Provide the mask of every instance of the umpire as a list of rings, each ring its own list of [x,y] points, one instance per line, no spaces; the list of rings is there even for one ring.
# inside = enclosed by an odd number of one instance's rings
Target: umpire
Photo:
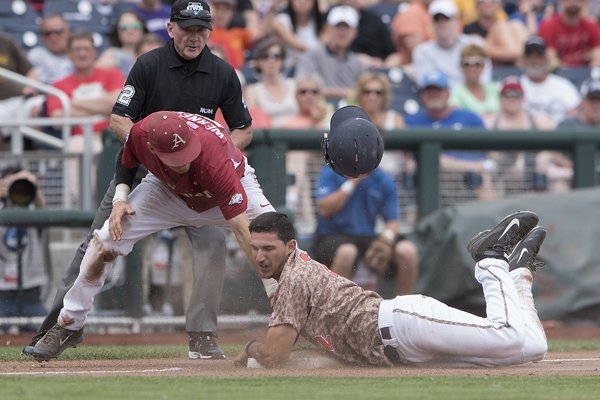
[[[177,0],[172,7],[167,29],[171,40],[164,46],[140,56],[130,72],[125,84],[114,105],[110,119],[110,129],[124,143],[133,124],[152,113],[161,110],[183,111],[202,115],[214,119],[217,109],[221,109],[234,143],[242,150],[252,141],[251,117],[243,101],[241,85],[234,69],[211,52],[206,44],[212,30],[210,8],[204,0]],[[195,359],[222,359],[226,357],[216,343],[217,314],[224,280],[226,252],[224,230],[209,226],[201,228],[185,227],[192,245],[193,253],[193,288],[186,315],[186,330],[189,336],[189,357]],[[113,178],[100,205],[85,242],[80,245],[70,266],[63,277],[62,284],[57,291],[51,310],[30,344],[23,349],[23,354],[31,354],[32,346],[56,323],[65,295],[78,275],[81,261],[95,229],[100,229],[111,213],[115,186]],[[143,177],[147,172],[139,170],[138,177]]]

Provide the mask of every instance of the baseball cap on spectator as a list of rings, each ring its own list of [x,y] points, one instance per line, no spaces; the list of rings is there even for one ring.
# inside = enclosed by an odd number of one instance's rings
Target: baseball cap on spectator
[[[594,99],[600,99],[600,80],[591,78],[585,80],[581,86],[580,90],[582,97]]]
[[[502,85],[500,90],[500,94],[503,95],[513,92],[514,93],[518,93],[522,97],[524,90],[521,84],[518,76],[507,76],[502,82]]]
[[[337,6],[331,9],[327,17],[327,24],[333,26],[343,23],[347,24],[350,28],[357,28],[359,20],[359,15],[353,7],[345,5]]]
[[[453,0],[435,0],[429,4],[428,11],[429,15],[435,18],[436,15],[442,15],[448,18],[448,19],[452,18],[456,16],[458,11],[456,6]]]
[[[524,45],[524,53],[526,56],[533,55],[545,55],[546,49],[546,44],[544,39],[539,36],[535,35],[529,37],[526,41]]]
[[[199,139],[189,128],[185,120],[181,118],[177,112],[166,111],[155,113],[148,126],[148,141],[152,146],[155,153],[163,163],[169,166],[183,166],[193,161],[200,155],[201,149],[201,144]]]
[[[186,0],[178,0],[171,6],[170,21],[175,22],[183,29],[195,26],[203,27],[212,31],[210,8],[207,2],[203,0],[196,0],[192,1]]]
[[[419,85],[420,90],[430,87],[435,87],[443,89],[449,89],[449,84],[448,77],[442,72],[438,70],[431,70],[427,72],[422,78]]]

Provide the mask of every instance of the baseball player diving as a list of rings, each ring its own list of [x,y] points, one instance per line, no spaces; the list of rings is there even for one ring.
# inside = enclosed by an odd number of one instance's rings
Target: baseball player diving
[[[100,230],[96,230],[82,261],[79,275],[66,295],[57,323],[35,344],[32,355],[39,360],[48,360],[56,357],[69,347],[73,347],[82,341],[82,332],[86,317],[92,306],[94,296],[100,291],[118,256],[130,253],[135,243],[154,232],[179,226],[197,226],[211,225],[230,229],[248,258],[253,263],[248,222],[260,214],[275,210],[264,195],[251,167],[222,126],[210,119],[199,115],[182,112],[161,111],[153,113],[134,124],[117,159],[116,174],[116,187],[111,215]],[[129,193],[137,167],[142,164],[150,171],[137,188]],[[268,295],[274,288],[276,281],[269,279],[263,281]]]
[[[538,216],[529,210],[508,215],[497,226],[479,233],[469,241],[467,248],[475,261],[474,276],[482,286],[486,302],[487,318],[482,318],[448,306],[432,298],[420,295],[404,295],[385,301],[376,293],[361,288],[310,258],[308,254],[298,249],[293,225],[284,214],[273,212],[264,213],[250,223],[251,247],[262,279],[275,278],[279,283],[270,301],[273,308],[265,341],[250,340],[233,363],[238,366],[251,366],[278,367],[294,361],[292,349],[299,335],[321,346],[324,353],[344,363],[355,365],[380,366],[407,365],[456,367],[509,365],[541,360],[547,351],[547,341],[534,305],[531,289],[537,254],[546,234],[544,228],[537,226]]]

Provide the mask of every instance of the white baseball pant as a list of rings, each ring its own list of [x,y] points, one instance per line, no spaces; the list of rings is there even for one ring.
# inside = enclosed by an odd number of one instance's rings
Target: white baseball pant
[[[527,268],[518,268],[508,273],[508,262],[501,260],[488,258],[477,263],[475,267],[475,278],[482,284],[486,305],[487,319],[448,306],[432,298],[420,295],[399,296],[394,299],[382,301],[379,311],[379,326],[382,337],[385,331],[391,338],[382,338],[384,345],[394,347],[403,363],[409,365],[451,367],[495,366],[519,364],[542,359],[547,351],[547,340],[534,305],[531,289],[533,280],[532,274]]]
[[[72,287],[64,297],[63,307],[58,318],[58,324],[71,330],[78,330],[83,327],[86,317],[92,306],[94,297],[100,290],[114,265],[116,255],[126,255],[131,252],[135,243],[147,236],[160,230],[181,226],[193,226],[198,227],[208,225],[229,228],[228,224],[218,207],[199,213],[189,208],[185,202],[156,177],[149,172],[139,185],[129,194],[128,203],[137,214],[125,218],[123,222],[123,232],[121,241],[113,241],[110,237],[108,229],[108,219],[100,230],[95,231],[81,264],[80,272]],[[265,196],[254,174],[254,169],[246,163],[246,169],[241,181],[248,198],[247,214],[250,221],[266,212],[275,211]],[[276,288],[276,280],[262,280],[268,295]]]

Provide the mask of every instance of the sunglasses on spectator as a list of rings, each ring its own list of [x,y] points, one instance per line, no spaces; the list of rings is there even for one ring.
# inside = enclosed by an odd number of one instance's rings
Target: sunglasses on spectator
[[[480,67],[484,66],[484,60],[481,58],[474,58],[472,59],[467,59],[461,60],[461,65],[464,67]]]
[[[283,58],[283,54],[281,53],[266,53],[268,54],[263,54],[258,57],[259,59],[264,60],[272,59],[273,60],[280,60]]]
[[[41,32],[44,37],[48,37],[54,35],[60,35],[66,32],[66,29],[64,28],[61,29],[49,30]]]
[[[371,95],[383,96],[383,91],[381,90],[363,89],[361,91],[362,96],[363,95]]]
[[[304,95],[309,94],[316,95],[320,94],[320,90],[318,89],[298,89],[297,92],[300,95]]]
[[[512,99],[522,98],[523,96],[523,92],[516,90],[512,89],[514,90],[507,90],[501,93],[501,97],[508,98],[514,98]]]
[[[130,23],[119,23],[118,25],[118,29],[123,31],[128,29],[141,30],[143,26],[141,22],[137,21]]]

